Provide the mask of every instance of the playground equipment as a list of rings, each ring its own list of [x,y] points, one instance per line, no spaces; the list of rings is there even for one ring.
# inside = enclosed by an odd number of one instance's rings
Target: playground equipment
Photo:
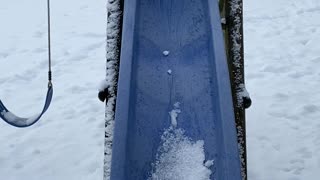
[[[216,1],[204,0],[197,1],[187,0],[181,1],[159,0],[148,1],[140,0],[119,2],[124,6],[120,66],[112,158],[111,179],[149,179],[152,172],[152,164],[157,161],[157,150],[161,145],[161,135],[168,127],[181,128],[190,139],[204,141],[204,149],[206,158],[215,160],[215,165],[210,167],[212,173],[210,179],[246,179],[244,108],[251,105],[251,100],[246,96],[241,96],[245,90],[243,76],[242,7],[242,1],[235,1],[221,2],[220,9],[224,9],[226,22],[224,31],[225,35],[226,49],[224,46],[219,9]],[[172,114],[168,115],[174,110],[179,113],[178,119],[172,118]],[[229,56],[229,71],[225,54]],[[238,32],[241,36],[232,36]],[[242,170],[242,177],[240,171],[240,161]],[[240,145],[239,153],[237,139]],[[236,16],[241,16],[240,21]],[[180,104],[178,109],[176,103]]]
[[[42,116],[47,110],[49,107],[52,99],[53,93],[52,75],[51,66],[51,46],[50,25],[50,2],[51,1],[47,0],[47,6],[48,36],[48,88],[44,106],[41,112],[30,117],[26,118],[19,117],[9,111],[5,106],[1,100],[0,101],[0,116],[4,121],[13,126],[21,128],[28,127],[36,123]]]

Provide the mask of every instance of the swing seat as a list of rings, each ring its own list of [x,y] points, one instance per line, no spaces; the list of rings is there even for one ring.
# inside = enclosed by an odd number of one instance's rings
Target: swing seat
[[[51,47],[50,18],[50,0],[47,0],[47,8],[48,36],[48,89],[44,106],[41,112],[40,113],[35,115],[28,118],[25,118],[19,117],[9,111],[5,106],[1,100],[0,101],[0,118],[2,119],[9,124],[13,126],[21,128],[26,127],[28,127],[36,123],[48,109],[51,103],[52,98],[53,94],[52,78],[51,65]]]
[[[13,126],[21,128],[30,126],[37,122],[45,112],[46,112],[50,105],[52,99],[53,93],[53,88],[51,84],[49,87],[48,85],[48,89],[44,106],[40,114],[37,114],[28,118],[25,118],[19,117],[9,111],[4,105],[0,99],[0,116],[4,121]]]

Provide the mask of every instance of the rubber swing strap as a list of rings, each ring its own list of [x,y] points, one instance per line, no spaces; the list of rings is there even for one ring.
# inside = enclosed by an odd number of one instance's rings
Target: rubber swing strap
[[[44,106],[40,114],[36,114],[30,117],[26,118],[19,117],[9,111],[4,105],[0,99],[0,116],[4,121],[13,126],[22,128],[30,126],[36,123],[47,110],[49,108],[52,98],[53,94],[53,90],[52,86],[48,86],[48,89],[46,98]]]

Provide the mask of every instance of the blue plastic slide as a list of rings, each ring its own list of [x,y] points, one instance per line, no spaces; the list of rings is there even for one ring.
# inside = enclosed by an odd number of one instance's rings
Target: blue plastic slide
[[[226,58],[217,0],[125,0],[122,39],[121,56],[115,124],[112,154],[111,180],[178,180],[189,179],[200,180],[204,179],[227,180],[241,180],[240,164],[228,68]]]

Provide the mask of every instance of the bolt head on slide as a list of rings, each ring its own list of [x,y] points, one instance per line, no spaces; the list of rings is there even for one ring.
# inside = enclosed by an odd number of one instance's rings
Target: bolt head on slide
[[[99,91],[98,96],[98,97],[101,102],[105,102],[104,101],[109,99],[110,98],[110,94],[107,88],[105,89],[103,90],[105,91]]]

